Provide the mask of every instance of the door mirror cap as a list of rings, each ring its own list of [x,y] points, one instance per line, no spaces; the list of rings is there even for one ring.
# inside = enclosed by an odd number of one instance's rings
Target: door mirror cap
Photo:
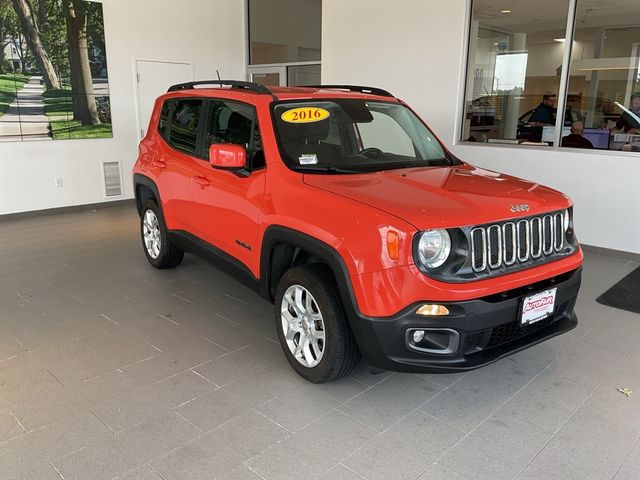
[[[244,169],[246,165],[246,150],[243,146],[234,144],[214,144],[210,146],[209,153],[210,163],[213,168],[224,169]]]

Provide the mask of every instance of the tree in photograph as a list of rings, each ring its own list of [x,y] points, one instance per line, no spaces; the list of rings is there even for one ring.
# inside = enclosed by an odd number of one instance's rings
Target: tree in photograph
[[[97,107],[94,95],[88,48],[87,34],[88,19],[85,0],[64,0],[64,11],[66,20],[71,72],[71,83],[73,95],[73,107],[74,119],[80,121],[83,126],[100,124]]]
[[[36,0],[38,7],[38,27],[40,32],[42,32],[46,29],[48,21],[48,11],[47,7],[46,0]]]
[[[47,52],[59,78],[63,84],[70,77],[69,54],[65,16],[63,12],[63,4],[61,0],[32,0],[32,2],[38,2],[38,23],[40,26],[40,33],[41,39],[47,47]]]
[[[5,50],[8,44],[12,41],[11,34],[14,12],[10,5],[9,0],[0,0],[0,73],[6,73],[2,70],[5,68]]]
[[[12,0],[13,5],[21,26],[27,44],[34,58],[43,77],[47,89],[60,89],[60,83],[57,75],[51,62],[48,54],[40,38],[39,32],[35,23],[31,7],[27,0]]]

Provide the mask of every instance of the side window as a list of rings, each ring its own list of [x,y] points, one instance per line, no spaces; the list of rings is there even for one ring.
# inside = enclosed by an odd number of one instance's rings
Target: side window
[[[197,136],[200,118],[203,102],[201,99],[187,99],[183,100],[176,100],[170,121],[169,143],[175,148],[190,154],[195,154],[197,147]]]
[[[264,166],[264,157],[259,129],[256,120],[255,109],[251,106],[236,102],[221,100],[213,100],[210,105],[206,128],[205,148],[207,152],[212,144],[224,143],[241,145],[247,150],[248,168],[253,169]]]

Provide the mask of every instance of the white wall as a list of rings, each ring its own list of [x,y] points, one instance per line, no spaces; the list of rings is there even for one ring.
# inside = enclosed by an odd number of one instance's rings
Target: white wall
[[[347,83],[377,86],[387,89],[414,106],[442,139],[455,153],[468,162],[533,180],[560,189],[572,197],[576,205],[576,227],[581,242],[604,247],[640,253],[640,191],[637,184],[640,177],[640,154],[591,154],[583,152],[566,152],[510,147],[490,147],[483,145],[456,145],[456,126],[459,121],[462,99],[467,21],[467,0],[432,1],[408,0],[393,3],[386,0],[323,0],[322,83]]]
[[[217,68],[228,78],[245,79],[245,4],[243,0],[191,0],[185,3],[173,0],[103,0],[113,127],[113,139],[0,143],[0,214],[93,203],[104,201],[101,162],[107,160],[118,160],[122,162],[124,198],[132,198],[131,169],[137,156],[137,142],[136,109],[133,58],[139,57],[162,60],[179,60],[193,63],[196,80],[215,78]],[[54,177],[63,177],[63,188],[56,188]]]

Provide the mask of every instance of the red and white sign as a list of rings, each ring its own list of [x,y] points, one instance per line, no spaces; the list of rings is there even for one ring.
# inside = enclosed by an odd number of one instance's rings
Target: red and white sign
[[[554,313],[556,294],[557,289],[553,288],[525,298],[523,303],[522,312],[522,319],[521,323],[524,325],[533,323],[545,319]]]

